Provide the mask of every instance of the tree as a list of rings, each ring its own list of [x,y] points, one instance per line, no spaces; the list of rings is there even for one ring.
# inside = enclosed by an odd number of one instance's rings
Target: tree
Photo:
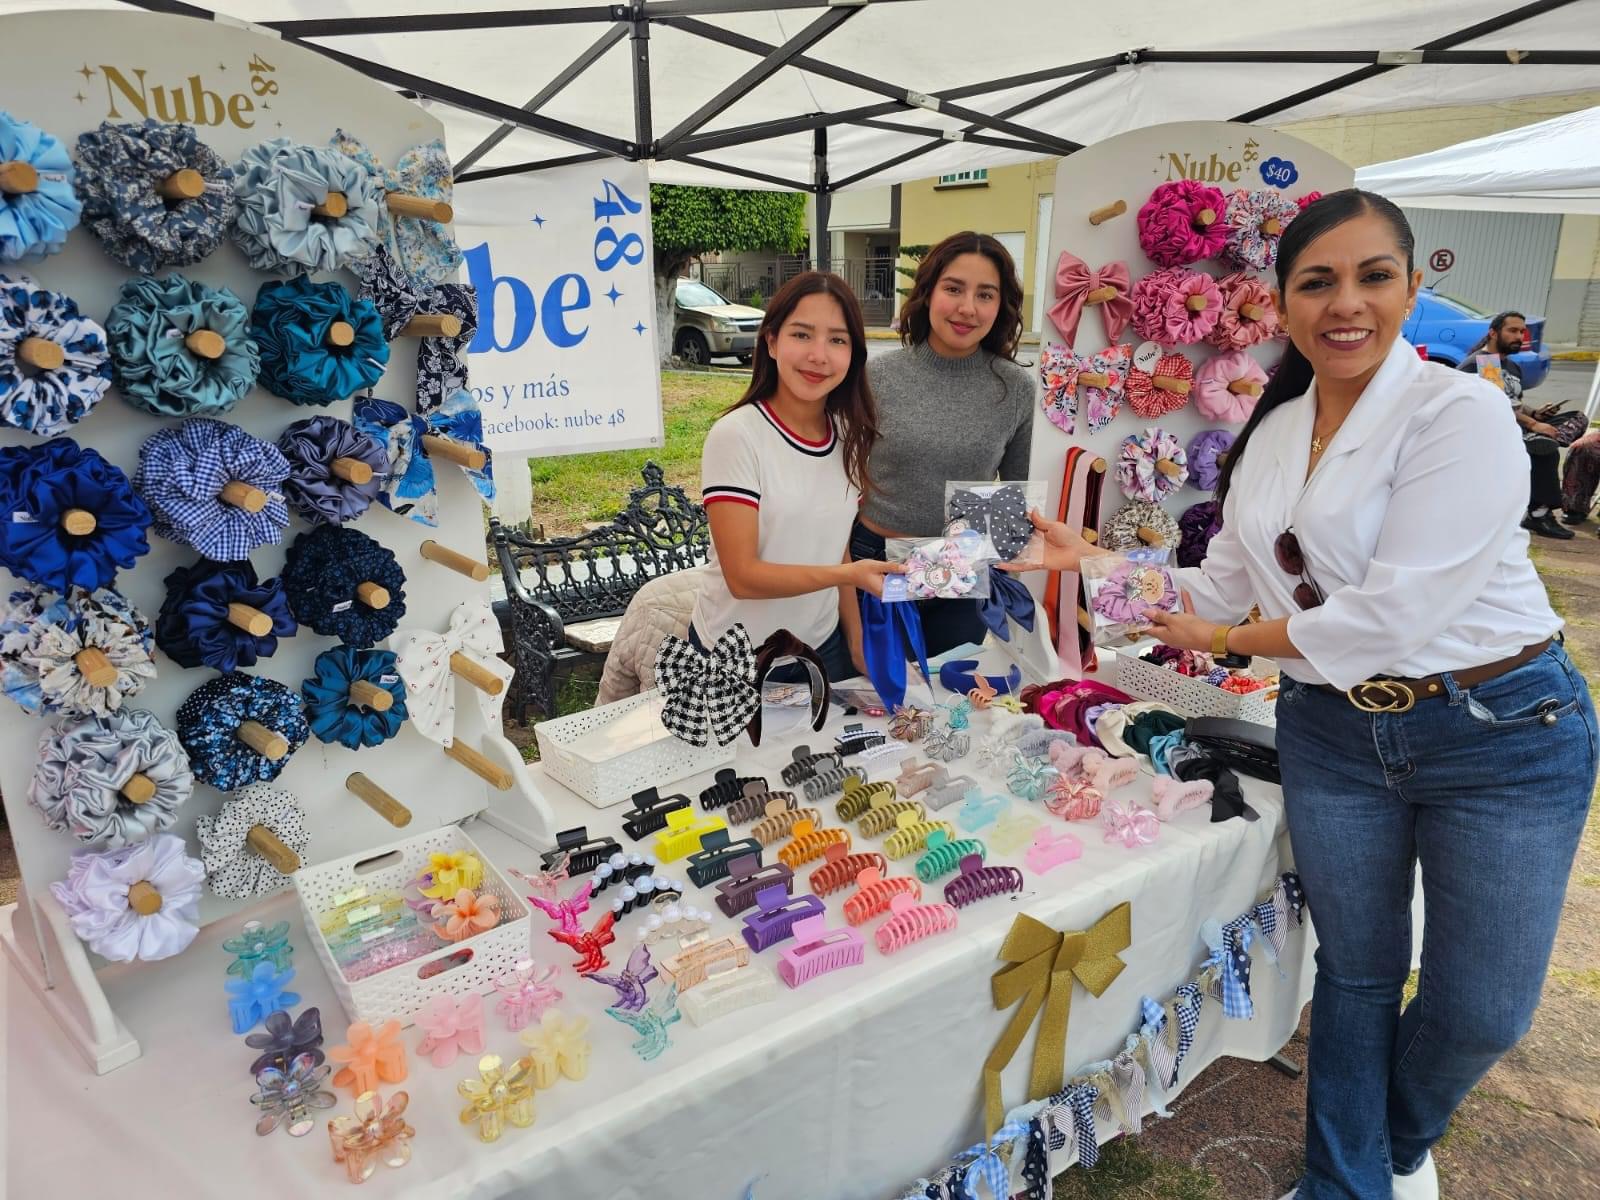
[[[806,244],[805,194],[651,184],[651,195],[658,347],[664,362],[672,353],[674,283],[695,256],[706,253],[764,250],[791,254]]]
[[[914,281],[920,261],[932,247],[929,243],[918,245],[901,245],[897,247],[897,253],[900,257],[910,259],[913,265],[909,267],[897,263],[895,271],[909,282]],[[896,293],[902,296],[909,295],[910,287],[896,287]]]

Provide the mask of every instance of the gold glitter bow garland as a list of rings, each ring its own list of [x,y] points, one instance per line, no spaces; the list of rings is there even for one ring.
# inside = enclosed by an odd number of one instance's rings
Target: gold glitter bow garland
[[[1098,998],[1126,967],[1117,955],[1131,944],[1131,905],[1125,901],[1103,915],[1088,930],[1059,932],[1026,915],[1017,915],[999,953],[1008,964],[991,977],[995,1009],[1004,1011],[1021,1001],[1002,1036],[986,1059],[983,1070],[986,1132],[991,1135],[1002,1124],[1005,1112],[1000,1078],[1038,1012],[1044,1010],[1033,1058],[1027,1099],[1043,1099],[1062,1089],[1067,1031],[1075,979]]]

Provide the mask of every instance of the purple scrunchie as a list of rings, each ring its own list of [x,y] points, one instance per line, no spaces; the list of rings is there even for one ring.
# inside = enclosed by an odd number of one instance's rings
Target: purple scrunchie
[[[287,505],[311,525],[340,524],[360,518],[379,493],[388,469],[387,451],[374,438],[345,421],[331,416],[319,416],[291,423],[279,438],[278,445],[289,465],[289,476],[282,488]],[[334,473],[333,463],[340,458],[357,460],[372,470],[366,482],[357,483]]]
[[[1218,461],[1218,456],[1230,450],[1236,437],[1231,431],[1219,429],[1209,429],[1201,432],[1192,439],[1187,449],[1189,482],[1202,491],[1214,491],[1219,481],[1222,468]]]
[[[1180,541],[1177,551],[1177,561],[1180,567],[1200,566],[1206,556],[1209,543],[1222,528],[1220,505],[1214,500],[1208,500],[1190,507],[1179,518]]]

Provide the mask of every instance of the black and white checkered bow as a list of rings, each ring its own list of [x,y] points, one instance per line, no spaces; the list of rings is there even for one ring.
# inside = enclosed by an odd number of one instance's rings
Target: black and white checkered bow
[[[666,700],[661,719],[668,731],[684,742],[703,749],[713,736],[720,747],[737,739],[760,709],[761,697],[754,687],[756,669],[754,649],[745,627],[736,623],[715,640],[708,654],[670,634],[661,643],[655,661],[656,682]]]

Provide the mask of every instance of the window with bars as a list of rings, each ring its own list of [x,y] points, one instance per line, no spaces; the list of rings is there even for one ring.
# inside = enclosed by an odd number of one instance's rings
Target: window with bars
[[[979,168],[941,175],[936,186],[942,188],[980,186],[987,186],[987,169]]]

